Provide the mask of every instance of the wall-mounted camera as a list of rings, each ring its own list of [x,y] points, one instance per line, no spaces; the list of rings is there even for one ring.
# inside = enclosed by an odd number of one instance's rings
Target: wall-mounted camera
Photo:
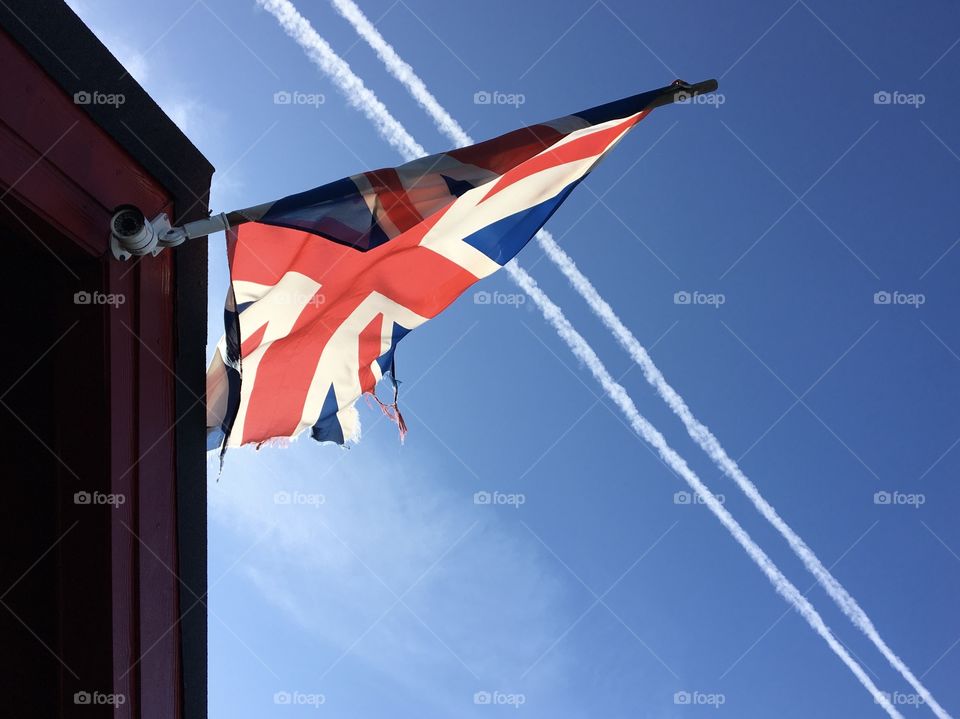
[[[110,246],[115,259],[126,260],[134,256],[141,256],[149,254],[156,255],[161,248],[160,240],[171,228],[167,215],[162,213],[151,221],[147,220],[141,210],[133,205],[122,205],[115,209],[110,222]]]
[[[114,210],[110,223],[110,246],[113,256],[119,260],[127,260],[134,256],[157,255],[162,249],[179,245],[187,239],[205,236],[214,232],[223,231],[229,227],[227,216],[222,213],[205,219],[187,223],[182,226],[173,227],[165,213],[158,214],[153,220],[148,221],[142,211],[132,205],[121,205]]]

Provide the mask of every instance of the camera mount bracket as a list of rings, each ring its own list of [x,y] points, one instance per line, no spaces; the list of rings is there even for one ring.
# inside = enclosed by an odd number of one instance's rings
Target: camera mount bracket
[[[202,220],[186,223],[181,226],[172,226],[166,213],[161,213],[148,222],[138,208],[131,206],[123,206],[116,209],[111,220],[110,249],[115,259],[125,261],[134,256],[157,255],[165,248],[181,245],[185,240],[203,236],[228,229],[231,225],[225,213],[221,213]]]

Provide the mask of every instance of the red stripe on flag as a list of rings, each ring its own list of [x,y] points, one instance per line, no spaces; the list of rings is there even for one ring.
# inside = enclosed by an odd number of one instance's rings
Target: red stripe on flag
[[[253,379],[243,378],[253,382],[243,421],[242,443],[258,442],[275,437],[291,437],[300,420],[308,392],[320,359],[333,333],[372,292],[377,292],[424,317],[431,318],[444,309],[478,279],[459,265],[418,243],[441,216],[441,212],[387,243],[366,252],[359,252],[303,231],[248,222],[237,229],[240,237],[234,268],[233,281],[251,280],[250,275],[240,274],[238,267],[248,270],[257,277],[264,276],[263,264],[253,257],[269,254],[272,248],[282,246],[291,259],[285,272],[298,272],[312,278],[323,286],[324,303],[307,303],[288,335],[272,342],[264,351]],[[377,332],[375,349],[361,350],[361,367],[368,366],[379,354],[380,336]],[[370,330],[371,348],[374,333]],[[367,343],[360,337],[361,347]]]
[[[370,366],[380,354],[384,314],[378,314],[359,335],[359,382],[363,392],[372,392],[376,384],[376,378]]]
[[[549,150],[521,164],[502,175],[481,202],[485,201],[510,185],[539,172],[558,166],[601,155],[626,130],[645,116],[646,110],[636,117],[632,117],[607,129],[591,133]]]
[[[478,144],[449,151],[446,154],[462,163],[477,166],[500,175],[541,152],[563,138],[566,134],[546,125],[533,125]]]
[[[395,169],[390,168],[364,173],[376,193],[378,202],[389,219],[400,232],[408,231],[423,219],[417,211],[407,194]]]
[[[248,356],[252,351],[259,347],[265,334],[267,328],[267,324],[264,324],[247,338],[242,341],[240,350],[241,358]]]
[[[259,240],[260,234],[250,231],[253,226],[266,227],[257,223],[246,223],[231,230],[231,235],[236,237],[235,241],[231,242],[230,273],[232,278],[265,285],[275,285],[289,269],[299,254],[305,250],[303,241],[292,241],[288,235],[275,242],[263,242]]]

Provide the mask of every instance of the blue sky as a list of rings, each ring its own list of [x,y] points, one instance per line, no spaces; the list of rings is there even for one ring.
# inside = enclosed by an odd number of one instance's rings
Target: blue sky
[[[953,4],[778,2],[546,2],[441,3],[424,0],[362,0],[361,7],[454,117],[479,139],[682,79],[719,78],[722,104],[664,107],[646,118],[555,215],[548,226],[747,475],[859,601],[886,640],[948,711],[960,712],[960,527],[957,523],[960,421],[959,230],[953,208],[960,189],[960,108],[950,82],[960,71],[960,10]],[[210,476],[210,713],[212,717],[547,716],[582,717],[870,717],[884,711],[779,595],[705,507],[675,497],[687,487],[650,452],[531,304],[477,304],[470,293],[402,343],[398,361],[410,434],[401,447],[394,427],[363,406],[364,441],[348,451],[300,440],[287,449],[231,451],[220,482]],[[74,7],[218,168],[211,205],[217,211],[257,204],[365,169],[398,164],[401,159],[255,2],[76,0]],[[895,695],[905,716],[932,716],[868,641],[844,618],[780,538],[701,452],[562,276],[532,243],[519,257],[672,444],[815,606],[880,688]],[[450,144],[328,3],[315,0],[298,8],[431,153]],[[217,340],[226,278],[222,237],[211,238],[210,293],[211,341]],[[475,104],[478,91],[521,94],[521,105]],[[523,504],[475,505],[481,491],[520,496]],[[274,104],[283,91],[323,95],[317,104]],[[493,276],[476,289],[517,296],[507,276]],[[722,305],[676,303],[682,292],[722,296]],[[913,504],[875,503],[877,491],[915,497]],[[490,692],[515,706],[475,704],[476,692]],[[707,702],[712,704],[677,704],[678,691]],[[276,704],[278,691],[303,703]]]

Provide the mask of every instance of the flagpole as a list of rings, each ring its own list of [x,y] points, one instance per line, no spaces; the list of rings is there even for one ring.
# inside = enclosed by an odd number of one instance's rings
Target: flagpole
[[[650,109],[678,102],[684,102],[696,96],[716,91],[718,87],[718,80],[710,79],[696,83],[689,83],[683,80],[678,79],[669,85],[660,89],[658,97],[649,105]],[[219,226],[202,234],[220,231],[242,224],[259,220],[272,203],[266,203],[255,206],[226,213],[224,226]],[[208,219],[219,220],[219,216]]]
[[[127,260],[134,256],[157,255],[164,248],[178,246],[188,239],[202,237],[229,229],[248,222],[257,222],[274,203],[267,203],[216,215],[179,226],[172,226],[165,212],[148,221],[139,209],[131,205],[117,207],[111,218],[110,250],[117,260]],[[719,87],[716,78],[690,84],[678,79],[669,85],[654,91],[655,97],[645,106],[647,110],[677,102],[686,102],[697,96],[715,91]]]

